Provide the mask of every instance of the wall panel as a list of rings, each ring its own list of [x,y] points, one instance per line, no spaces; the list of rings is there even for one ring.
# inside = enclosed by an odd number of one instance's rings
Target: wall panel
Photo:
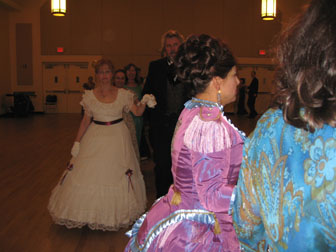
[[[191,6],[193,9],[193,31],[190,33],[194,33],[198,34],[203,33],[209,34],[216,37],[223,37],[222,31],[223,27],[223,14],[222,9],[223,1],[217,0],[208,0],[210,1],[202,0],[196,0]]]
[[[102,49],[101,54],[109,56],[120,55],[129,55],[131,51],[132,39],[133,39],[132,22],[131,13],[132,15],[131,0],[116,0],[112,1],[108,0],[102,0],[101,17],[101,23]]]
[[[32,23],[17,23],[16,26],[16,62],[17,86],[33,86],[33,77],[32,44]]]
[[[70,18],[71,22],[71,31],[70,52],[71,54],[80,55],[84,54],[89,55],[96,55],[101,53],[102,26],[101,9],[101,1],[83,0],[73,0],[67,1],[71,6],[71,14]]]
[[[0,6],[0,49],[1,47],[0,67],[1,71],[0,72],[0,94],[7,92],[10,90],[10,67],[9,46],[9,20],[8,11]]]
[[[11,89],[10,84],[10,71],[9,38],[9,18],[8,11],[0,6],[0,47],[2,50],[0,60],[0,70],[1,68],[0,75],[0,114],[2,114],[6,112],[7,108],[7,104],[8,97],[5,96],[5,94],[10,92]]]
[[[197,1],[189,0],[180,1],[178,0],[163,0],[162,11],[162,24],[161,33],[170,29],[174,29],[178,31],[186,37],[188,35],[195,32],[194,28],[197,21],[194,14],[195,5]]]
[[[56,55],[56,46],[65,46],[65,55],[88,55],[92,54],[105,56],[111,58],[117,66],[122,66],[130,62],[137,64],[146,72],[148,65],[147,60],[160,57],[160,36],[169,29],[176,29],[185,36],[194,33],[207,33],[225,40],[233,51],[236,57],[264,58],[258,55],[259,49],[269,50],[272,46],[274,36],[279,33],[282,28],[281,23],[288,19],[299,11],[307,0],[290,1],[286,0],[286,5],[278,1],[280,7],[285,9],[278,12],[278,20],[266,22],[261,20],[260,13],[261,0],[144,0],[140,1],[134,0],[73,0],[68,2],[68,14],[64,17],[58,18],[50,15],[50,1],[46,1],[41,8],[41,55]]]
[[[161,37],[164,24],[163,16],[165,11],[162,1],[152,0],[140,1],[132,0],[132,28],[133,32],[132,49],[132,55],[159,55],[160,51],[160,37]]]
[[[67,1],[67,15],[63,17],[56,17],[51,15],[50,10],[50,1],[46,1],[44,5],[41,7],[40,16],[41,45],[41,55],[53,55],[57,54],[56,49],[58,47],[64,47],[65,49],[64,54],[72,54],[72,47],[78,48],[79,44],[71,45],[71,34],[72,30],[77,29],[77,27],[71,27],[71,16],[73,15],[71,9],[71,1]],[[81,18],[85,18],[83,15]]]

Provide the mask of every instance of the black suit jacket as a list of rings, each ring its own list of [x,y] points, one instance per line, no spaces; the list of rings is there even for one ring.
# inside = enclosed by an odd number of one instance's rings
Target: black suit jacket
[[[168,62],[166,57],[150,62],[147,76],[143,91],[143,95],[146,94],[152,94],[155,96],[157,103],[156,107],[154,109],[150,109],[150,116],[151,122],[154,118],[156,120],[160,118],[160,113],[164,113],[166,109],[166,105],[167,103],[166,99],[167,95],[167,84],[168,66]]]
[[[168,78],[173,78],[174,73],[173,72],[173,65],[169,66],[168,63],[167,57],[150,62],[147,76],[143,91],[143,95],[146,94],[152,94],[155,96],[157,103],[156,107],[153,109],[149,109],[150,115],[149,113],[149,118],[150,122],[153,126],[161,123],[163,118],[166,114],[167,104],[167,82]],[[187,100],[186,91],[184,93],[185,101]]]

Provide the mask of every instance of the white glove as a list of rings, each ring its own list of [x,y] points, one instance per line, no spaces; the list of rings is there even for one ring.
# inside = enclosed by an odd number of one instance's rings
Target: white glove
[[[75,141],[73,146],[71,150],[71,154],[74,158],[75,157],[78,155],[80,148],[80,142],[76,141]]]
[[[153,108],[154,108],[157,103],[154,95],[150,94],[145,94],[142,99],[141,102],[142,104],[146,104],[148,107]]]
[[[147,104],[147,102],[148,102],[150,98],[150,94],[145,94],[142,98],[141,103],[143,104]]]
[[[151,108],[154,108],[155,107],[157,103],[154,95],[151,95],[151,99],[147,102],[147,106]]]

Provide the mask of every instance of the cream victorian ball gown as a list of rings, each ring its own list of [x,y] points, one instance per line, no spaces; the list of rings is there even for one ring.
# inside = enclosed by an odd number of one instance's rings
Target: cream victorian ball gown
[[[109,230],[117,230],[122,227],[127,227],[145,211],[146,205],[146,195],[144,182],[132,143],[130,133],[124,121],[118,121],[122,116],[122,111],[128,111],[133,102],[133,93],[124,89],[119,89],[116,100],[111,103],[103,103],[99,101],[91,90],[86,91],[81,102],[86,114],[94,118],[80,142],[80,151],[74,162],[73,169],[65,171],[60,180],[52,192],[49,202],[48,209],[55,223],[63,225],[69,228],[88,226],[92,229]],[[100,123],[113,122],[108,125],[98,124],[93,121]]]

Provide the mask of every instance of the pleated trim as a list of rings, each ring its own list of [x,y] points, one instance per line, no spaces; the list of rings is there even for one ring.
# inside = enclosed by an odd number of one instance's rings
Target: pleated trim
[[[189,109],[205,107],[210,108],[219,108],[222,114],[222,118],[235,130],[238,132],[243,141],[245,141],[246,137],[246,135],[243,131],[239,130],[225,114],[224,112],[224,108],[223,106],[218,104],[218,103],[213,102],[200,99],[193,97],[192,99],[188,101],[184,104],[185,108]],[[190,139],[189,137],[189,141],[191,141],[194,139]],[[212,133],[216,134],[217,133],[213,131]],[[204,129],[206,132],[206,127]],[[216,137],[216,136],[217,135],[213,136]]]
[[[217,121],[205,121],[201,119],[199,115],[196,115],[193,119],[186,131],[184,137],[184,144],[190,149],[202,153],[209,153],[221,151],[230,147],[231,145],[231,139],[228,131],[224,125],[216,120]]]
[[[185,220],[189,220],[197,222],[204,224],[211,225],[215,226],[216,220],[215,214],[206,210],[196,209],[186,210],[188,209],[181,209],[174,212],[167,217],[163,219],[151,228],[146,236],[144,244],[140,245],[137,240],[137,235],[147,215],[147,213],[140,217],[133,226],[131,230],[125,234],[130,237],[130,241],[129,246],[132,252],[138,252],[136,251],[146,252],[149,248],[152,243],[159,234],[163,231],[170,226]]]

